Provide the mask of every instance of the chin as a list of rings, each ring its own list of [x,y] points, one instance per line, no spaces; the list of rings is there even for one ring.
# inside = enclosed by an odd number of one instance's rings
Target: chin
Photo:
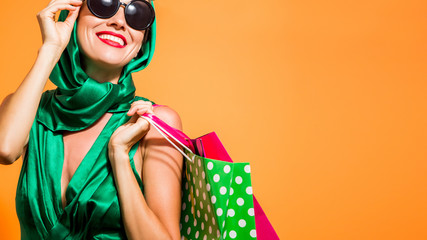
[[[86,56],[85,54],[85,63],[88,60],[94,64],[98,65],[99,67],[106,68],[121,68],[125,66],[131,59],[128,60],[123,58],[123,53],[119,53],[112,51],[106,51],[102,52],[98,53],[100,54],[94,53],[94,56]]]
[[[106,53],[98,55],[98,61],[103,63],[107,65],[118,66],[122,66],[126,65],[126,63],[125,61],[120,55],[116,54],[107,54]]]

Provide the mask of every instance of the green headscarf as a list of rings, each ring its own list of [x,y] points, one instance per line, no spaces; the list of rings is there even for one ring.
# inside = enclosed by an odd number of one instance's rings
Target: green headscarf
[[[50,74],[50,80],[57,86],[57,90],[45,92],[47,100],[40,104],[36,119],[52,131],[66,130],[71,131],[76,131],[84,129],[88,127],[101,117],[106,112],[120,112],[128,110],[131,102],[135,95],[135,87],[130,73],[139,71],[145,68],[150,62],[154,53],[156,33],[156,21],[151,25],[150,35],[138,54],[136,58],[132,59],[124,68],[117,84],[109,83],[100,83],[88,76],[83,70],[81,64],[80,51],[77,41],[77,20],[72,31],[70,40],[59,61]],[[59,21],[64,21],[68,15],[68,11],[65,10],[60,12]]]

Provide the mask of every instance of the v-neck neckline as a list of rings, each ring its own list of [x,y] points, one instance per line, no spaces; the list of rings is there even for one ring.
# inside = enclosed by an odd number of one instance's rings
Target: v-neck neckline
[[[71,198],[67,198],[67,194],[69,197],[70,186],[73,186],[73,184],[77,184],[76,187],[77,193],[81,186],[82,180],[86,179],[87,176],[90,170],[95,163],[97,159],[96,157],[88,158],[90,156],[98,156],[101,151],[103,147],[94,147],[99,145],[100,141],[105,137],[106,133],[106,129],[108,129],[112,123],[118,121],[113,121],[113,118],[117,118],[119,114],[113,114],[109,118],[107,122],[102,129],[90,148],[81,161],[75,171],[67,185],[65,191],[65,196],[66,204],[67,205],[63,206],[62,201],[62,173],[65,160],[64,143],[63,134],[61,134],[61,147],[60,151],[61,155],[60,158],[62,163],[60,167],[61,170],[59,176],[59,200],[58,200],[61,213],[65,211],[65,210],[70,204],[74,200],[75,196]],[[78,181],[80,182],[80,187],[77,182]]]

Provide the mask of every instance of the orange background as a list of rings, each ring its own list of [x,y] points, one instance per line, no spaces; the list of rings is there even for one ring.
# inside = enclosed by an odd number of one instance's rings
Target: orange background
[[[195,137],[213,130],[217,132],[233,159],[238,162],[251,162],[254,191],[281,239],[427,239],[427,162],[426,92],[427,60],[427,2],[423,0],[395,1],[391,0],[361,1],[334,0],[326,1],[288,1],[284,0],[244,1],[156,0],[158,27],[158,38],[155,56],[150,66],[144,71],[134,74],[138,94],[174,108],[181,116],[186,134]],[[41,40],[36,14],[47,5],[47,1],[15,2],[0,8],[1,99],[15,90],[34,62]],[[12,165],[0,167],[0,235],[2,239],[19,239],[19,228],[14,203],[16,185],[22,160]]]

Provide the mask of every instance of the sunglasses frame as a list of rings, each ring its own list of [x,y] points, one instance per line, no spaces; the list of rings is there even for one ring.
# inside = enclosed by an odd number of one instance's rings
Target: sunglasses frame
[[[120,9],[120,7],[124,6],[124,14],[126,22],[130,27],[136,30],[142,30],[149,29],[153,23],[155,19],[155,11],[153,7],[149,2],[142,0],[133,0],[126,4],[127,3],[124,3],[119,0],[116,8],[114,12],[111,16],[102,16],[94,12],[90,4],[88,3],[92,0],[86,0],[88,8],[93,15],[99,18],[103,19],[107,19],[113,17]],[[152,13],[152,17],[148,25],[145,27],[141,29],[136,28],[132,26],[133,25],[129,23],[126,13],[129,6],[130,5],[131,5],[135,2],[142,2],[148,6]]]

